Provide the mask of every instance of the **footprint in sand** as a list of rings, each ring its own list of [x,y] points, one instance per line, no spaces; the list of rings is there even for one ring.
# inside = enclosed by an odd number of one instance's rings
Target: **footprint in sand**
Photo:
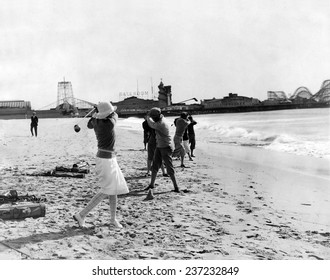
[[[314,258],[318,260],[324,260],[324,259],[315,255],[308,255],[308,257]]]

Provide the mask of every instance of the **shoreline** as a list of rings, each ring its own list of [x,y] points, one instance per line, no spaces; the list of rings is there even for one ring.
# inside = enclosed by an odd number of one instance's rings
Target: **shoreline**
[[[285,110],[308,109],[325,109],[330,108],[330,103],[323,102],[323,103],[310,103],[285,104],[264,105],[246,106],[225,107],[213,108],[206,108],[202,109],[190,108],[191,105],[183,105],[178,109],[171,109],[170,107],[162,108],[162,113],[167,117],[174,116],[178,116],[183,110],[188,112],[189,114],[194,115],[220,114],[235,113],[263,112],[272,111]],[[10,110],[6,110],[7,113],[2,113],[0,109],[0,119],[24,119],[29,118],[32,114],[32,112],[36,112],[38,117],[43,118],[78,118],[67,113],[63,114],[63,112],[59,110],[52,109],[48,110],[20,110],[19,114],[12,113]],[[134,109],[130,112],[128,108],[121,112],[118,108],[118,114],[120,118],[125,118],[134,117],[143,118],[146,114],[151,108],[142,110]],[[89,112],[89,109],[77,109],[85,115]],[[80,119],[84,116],[79,116]]]
[[[203,161],[208,162],[211,158],[211,163],[216,166],[213,170],[209,167],[204,171],[212,177],[216,177],[232,187],[232,191],[240,192],[242,187],[249,181],[257,183],[260,187],[259,191],[263,192],[277,207],[291,213],[295,212],[299,215],[304,215],[306,219],[306,223],[313,222],[317,223],[318,219],[323,221],[320,225],[323,230],[330,230],[330,218],[327,209],[330,202],[330,160],[290,154],[253,147],[208,144],[202,147],[203,153]],[[216,153],[220,154],[220,159],[216,161]],[[225,170],[222,176],[220,170]],[[311,212],[306,216],[306,210]]]
[[[180,161],[173,160],[179,187],[188,191],[182,194],[173,194],[171,181],[159,173],[156,181],[155,200],[144,201],[147,192],[141,190],[148,185],[151,177],[145,177],[147,152],[143,151],[143,132],[128,130],[124,127],[117,127],[117,139],[116,146],[118,162],[127,181],[130,193],[118,197],[118,218],[125,227],[121,230],[109,229],[109,206],[107,201],[102,202],[87,218],[88,229],[79,229],[71,216],[82,207],[98,189],[94,171],[96,140],[93,132],[84,128],[78,133],[74,133],[72,122],[64,120],[49,120],[52,129],[40,129],[40,138],[28,136],[28,129],[24,134],[14,133],[1,144],[5,149],[0,170],[1,188],[16,189],[20,195],[27,193],[47,198],[45,218],[5,221],[5,226],[0,227],[0,240],[14,248],[0,246],[0,259],[95,259],[135,260],[139,259],[178,260],[209,260],[213,259],[242,260],[299,260],[330,259],[329,237],[330,233],[330,222],[328,213],[329,193],[328,180],[319,176],[326,168],[321,160],[250,147],[207,144],[197,139],[196,156],[192,162],[186,160],[187,169],[179,168]],[[58,165],[68,165],[84,159],[90,164],[91,172],[83,179],[40,177],[29,177],[24,174],[53,168]]]

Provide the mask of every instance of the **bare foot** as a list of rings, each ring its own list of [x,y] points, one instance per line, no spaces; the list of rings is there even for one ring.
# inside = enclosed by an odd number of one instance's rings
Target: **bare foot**
[[[119,223],[117,219],[114,220],[110,222],[110,226],[112,226],[116,228],[123,228],[123,226]]]

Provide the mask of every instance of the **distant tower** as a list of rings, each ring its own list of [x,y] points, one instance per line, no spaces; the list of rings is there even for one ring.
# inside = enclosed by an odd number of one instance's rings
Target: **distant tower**
[[[171,86],[164,86],[164,85],[161,78],[161,81],[158,87],[159,89],[159,93],[158,97],[159,101],[159,105],[160,107],[164,107],[172,105],[172,101]]]
[[[65,77],[64,80],[62,82],[58,82],[57,101],[57,107],[62,106],[66,109],[70,107],[76,108],[75,99],[73,95],[73,92],[71,82],[65,81]]]
[[[152,77],[151,79],[151,99],[154,99],[154,95],[153,84]],[[149,96],[148,94],[148,98],[149,100]]]

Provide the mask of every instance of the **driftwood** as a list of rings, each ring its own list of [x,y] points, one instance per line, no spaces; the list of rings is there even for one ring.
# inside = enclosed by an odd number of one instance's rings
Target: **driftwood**
[[[51,171],[37,173],[27,174],[25,175],[30,176],[39,176],[56,177],[60,177],[77,178],[84,178],[85,176],[85,174],[79,173],[65,172],[61,172],[53,170]]]
[[[85,169],[74,167],[70,168],[61,166],[56,166],[55,171],[65,172],[78,173],[88,174],[89,173],[89,169]]]
[[[24,203],[6,204],[1,206],[0,209],[0,218],[3,220],[10,220],[14,219],[19,220],[27,218],[33,218],[44,217],[46,213],[46,208],[45,204],[39,203],[35,203],[27,202],[29,203]]]
[[[14,196],[10,195],[0,195],[0,205],[3,204],[7,203],[24,202],[34,202],[38,203],[46,201],[48,201],[44,198],[39,198],[34,195],[29,195],[27,194],[23,196],[17,196],[19,195]]]
[[[27,174],[24,175],[31,176],[38,176],[57,177],[78,178],[84,178],[86,173],[87,175],[90,171],[89,169],[89,165],[86,161],[82,163],[77,163],[72,165],[72,167],[60,166],[56,166],[54,170],[52,170],[44,172],[38,172]]]

